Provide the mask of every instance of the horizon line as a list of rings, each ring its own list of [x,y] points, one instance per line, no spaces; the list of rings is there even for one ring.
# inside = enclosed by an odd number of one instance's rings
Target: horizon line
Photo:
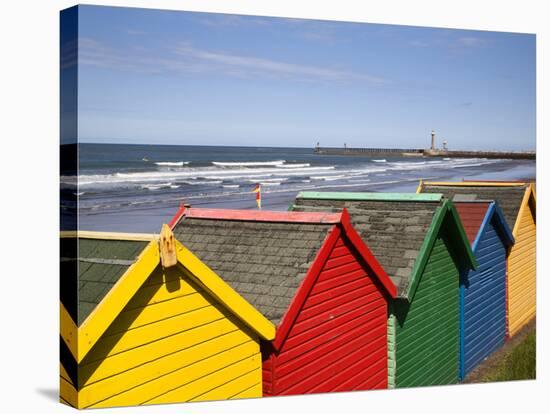
[[[176,146],[199,147],[220,147],[243,148],[282,148],[305,149],[314,149],[317,145],[313,145],[309,147],[301,146],[280,146],[258,145],[237,145],[215,144],[197,144],[155,143],[116,142],[103,142],[81,141],[82,142],[61,143],[60,146],[69,145],[78,145],[82,144],[101,145],[126,145],[149,146]],[[454,149],[450,151],[468,151],[491,152],[536,152],[536,145],[535,148],[511,149],[506,150],[498,149]],[[370,148],[402,149],[400,147],[385,147],[375,146]],[[344,146],[319,146],[323,148],[344,148]],[[368,148],[366,147],[347,147],[348,149],[361,148]],[[419,147],[416,149],[427,149],[429,148]]]

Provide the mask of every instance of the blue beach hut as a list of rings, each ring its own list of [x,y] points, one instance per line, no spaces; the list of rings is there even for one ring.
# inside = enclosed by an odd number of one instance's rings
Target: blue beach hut
[[[459,373],[461,381],[481,362],[504,343],[507,335],[507,299],[506,295],[507,271],[507,256],[510,248],[514,242],[514,238],[501,210],[496,202],[490,201],[459,201],[456,197],[453,202],[460,217],[478,264],[478,269],[470,271],[460,287],[460,360]]]

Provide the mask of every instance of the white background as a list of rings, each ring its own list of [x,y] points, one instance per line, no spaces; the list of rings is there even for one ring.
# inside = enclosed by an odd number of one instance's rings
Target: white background
[[[0,410],[7,413],[16,412],[42,413],[73,411],[57,402],[58,370],[58,222],[59,67],[59,10],[76,4],[70,1],[46,0],[42,1],[7,1],[2,3],[0,14],[0,213],[2,241],[0,250]],[[105,410],[100,412],[187,413],[265,413],[305,411],[340,412],[398,411],[432,413],[497,412],[530,412],[548,409],[549,393],[547,345],[548,329],[545,329],[548,292],[548,239],[546,175],[544,171],[548,148],[542,138],[548,134],[549,95],[550,13],[545,7],[546,1],[423,1],[388,1],[374,6],[362,1],[248,1],[226,0],[166,1],[99,1],[95,4],[307,18],[537,33],[537,107],[538,203],[539,207],[538,228],[538,331],[537,380],[511,383],[438,387],[418,389],[351,393],[162,406]]]

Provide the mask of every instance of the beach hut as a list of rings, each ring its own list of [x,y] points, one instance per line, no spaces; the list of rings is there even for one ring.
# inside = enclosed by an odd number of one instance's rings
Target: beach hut
[[[160,238],[149,235],[80,232],[61,233],[61,284],[60,393],[61,401],[78,408],[88,408],[256,397],[262,396],[262,373],[260,340],[273,340],[276,327],[179,242],[165,226]]]
[[[441,194],[357,193],[333,192],[302,192],[296,198],[293,211],[332,211],[346,208],[350,213],[352,223],[397,287],[397,297],[391,304],[388,326],[389,387],[406,387],[451,384],[459,381],[459,287],[468,270],[474,267],[476,262],[458,215],[451,201],[445,200]]]
[[[331,214],[182,208],[173,221],[174,234],[201,259],[273,323],[277,327],[273,342],[262,341],[264,395],[268,396],[387,388],[387,324],[388,300],[395,295],[395,287],[351,225],[347,213],[343,211]]]
[[[508,335],[513,336],[535,316],[536,312],[536,198],[533,184],[521,182],[477,181],[464,181],[462,182],[421,182],[417,191],[423,193],[442,193],[451,200],[457,197],[462,200],[470,199],[496,200],[501,208],[515,240],[508,257],[507,297],[508,329]]]
[[[460,336],[461,340],[460,365],[460,376],[463,380],[469,372],[504,343],[506,336],[506,286],[507,254],[514,241],[511,231],[498,204],[492,201],[454,201],[455,206],[464,226],[465,230],[478,264],[477,269],[470,271],[465,283],[461,285],[460,298]]]

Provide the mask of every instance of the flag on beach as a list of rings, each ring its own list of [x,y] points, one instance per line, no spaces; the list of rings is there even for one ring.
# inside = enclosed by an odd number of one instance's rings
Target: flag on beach
[[[256,193],[256,201],[259,209],[261,209],[261,187],[259,183],[258,182],[252,192]]]

